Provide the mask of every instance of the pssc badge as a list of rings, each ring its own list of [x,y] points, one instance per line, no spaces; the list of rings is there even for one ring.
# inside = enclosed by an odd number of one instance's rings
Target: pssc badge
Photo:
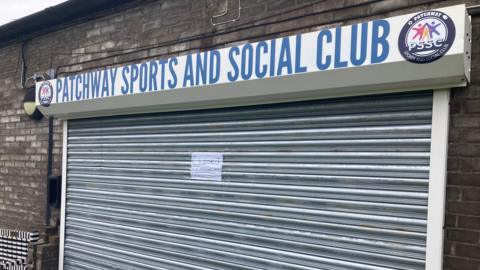
[[[437,11],[427,11],[414,15],[402,29],[399,36],[398,45],[400,53],[407,61],[420,64],[433,62],[440,58],[448,52],[455,39],[455,26],[451,18],[443,12]]]
[[[39,102],[41,106],[47,107],[50,105],[53,98],[53,88],[50,82],[48,81],[44,81],[40,86],[38,96],[39,94]]]

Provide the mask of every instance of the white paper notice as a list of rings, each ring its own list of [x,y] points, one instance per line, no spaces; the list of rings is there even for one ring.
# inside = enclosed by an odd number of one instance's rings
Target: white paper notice
[[[223,153],[213,152],[193,152],[191,160],[191,178],[196,179],[216,181],[222,181]]]

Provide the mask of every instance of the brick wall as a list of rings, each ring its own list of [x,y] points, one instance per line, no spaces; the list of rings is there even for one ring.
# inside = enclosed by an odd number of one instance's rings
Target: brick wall
[[[166,57],[200,49],[229,46],[238,42],[253,41],[311,31],[336,25],[391,16],[462,3],[469,5],[480,4],[480,1],[382,0],[241,0],[242,14],[238,23],[213,27],[210,23],[210,16],[222,10],[224,0],[167,0],[161,1],[139,0],[59,27],[46,34],[35,37],[28,41],[25,50],[27,66],[27,76],[53,68],[61,75],[80,72],[104,66],[122,65],[151,58]],[[20,43],[16,42],[0,48],[0,82],[0,150],[0,217],[0,228],[16,228],[45,231],[43,224],[45,204],[46,153],[47,145],[47,119],[36,123],[24,116],[21,106],[24,92],[16,87],[20,79],[19,54]],[[471,269],[480,270],[480,176],[480,69],[476,67],[480,57],[480,19],[474,18],[474,45],[472,86],[453,91],[446,225],[445,269]],[[34,264],[43,269],[55,269],[54,243],[48,244],[36,257],[42,262]],[[55,121],[55,174],[60,173],[61,122]],[[236,17],[237,0],[229,0],[230,14],[224,20]]]
[[[22,105],[25,92],[20,86],[19,45],[13,45],[0,49],[0,58],[3,62],[0,66],[0,167],[0,222],[0,228],[18,229],[28,231],[38,230],[42,227],[44,220],[46,193],[47,155],[48,135],[47,120],[36,122],[31,120],[24,114]]]
[[[472,72],[472,78],[471,85],[466,88],[452,90],[449,148],[447,197],[446,212],[446,232],[444,269],[475,270],[480,270],[480,64],[480,17],[473,17]]]
[[[48,120],[33,121],[24,114],[22,105],[25,92],[20,85],[20,79],[21,69],[19,60],[20,48],[18,44],[0,48],[0,57],[2,61],[0,67],[0,172],[0,228],[27,231],[40,231],[44,239],[39,242],[44,243],[47,239],[45,221],[46,198],[47,160],[48,132]],[[55,165],[54,174],[60,174],[60,152],[61,139],[59,127],[59,121],[55,121],[56,126],[54,140],[55,144],[54,155],[54,161]],[[49,259],[58,262],[58,255],[52,255]],[[57,269],[55,266],[49,269]]]

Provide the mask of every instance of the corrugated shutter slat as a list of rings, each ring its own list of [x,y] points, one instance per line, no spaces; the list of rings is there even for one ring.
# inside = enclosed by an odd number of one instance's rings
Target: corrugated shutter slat
[[[411,93],[208,110],[76,120],[69,121],[68,136],[68,162],[65,254],[65,269],[260,269],[407,270],[424,269],[431,126],[432,92]],[[190,179],[191,152],[222,152],[224,163],[221,183]]]

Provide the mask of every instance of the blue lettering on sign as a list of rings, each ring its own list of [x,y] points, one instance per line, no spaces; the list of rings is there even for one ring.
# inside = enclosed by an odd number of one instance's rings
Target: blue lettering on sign
[[[134,85],[137,80],[139,76],[139,70],[137,66],[138,65],[133,64],[131,65],[130,66],[131,71],[130,74],[130,78],[129,82],[130,84],[129,88],[130,90],[130,94],[133,94],[134,89]]]
[[[103,73],[102,86],[102,93],[101,95],[102,97],[109,96],[109,84],[108,71],[105,69]]]
[[[286,37],[282,39],[282,43],[280,49],[279,64],[278,62],[277,76],[279,75],[283,75],[283,69],[286,68],[287,70],[287,74],[292,74],[292,63],[289,38],[287,37]]]
[[[312,33],[281,38],[222,49],[200,52],[183,56],[150,61],[117,68],[104,69],[82,74],[69,76],[56,80],[56,87],[54,100],[56,103],[76,101],[140,93],[152,92],[180,87],[190,87],[229,82],[243,81],[303,73],[313,71],[319,71],[381,63],[388,59],[390,48],[389,40],[390,28],[388,20],[376,20],[376,21],[329,29],[321,30],[317,33]]]
[[[198,86],[215,83],[219,81],[220,75],[220,52],[213,50],[215,51],[198,53],[195,56],[191,55],[186,55],[186,61],[183,79],[183,87]]]
[[[229,81],[232,82],[237,80],[239,75],[239,71],[238,64],[237,64],[235,56],[239,55],[240,53],[240,51],[238,47],[231,47],[229,53],[229,59],[233,70],[228,72],[227,75]]]
[[[351,29],[352,33],[351,44],[351,53],[350,57],[352,65],[357,66],[361,65],[365,62],[367,53],[367,47],[368,27],[368,23],[363,23],[361,29],[360,45],[360,49],[359,50],[357,46],[358,42],[358,25],[352,25]]]
[[[175,70],[175,66],[179,65],[178,64],[178,61],[176,57],[174,57],[170,59],[169,64],[169,70],[172,78],[168,80],[168,85],[171,90],[177,86],[177,76]]]
[[[69,100],[72,101],[73,101],[74,97],[73,95],[74,89],[74,85],[75,77],[73,76],[71,77],[67,77],[70,81],[70,88],[69,95],[70,93]]]
[[[128,94],[129,90],[129,88],[128,75],[130,71],[130,67],[129,66],[125,66],[122,70],[123,85],[120,90],[121,90],[121,93],[125,95],[126,94]]]
[[[168,64],[168,60],[166,59],[161,59],[163,60],[159,60],[158,63],[160,65],[161,73],[160,81],[161,83],[160,89],[163,90],[165,89],[165,77],[166,71],[165,73],[166,68],[166,64]]]
[[[110,79],[111,95],[114,96],[115,96],[115,84],[118,68],[112,68],[114,69],[110,69]]]
[[[98,72],[93,72],[91,73],[92,89],[92,98],[98,98],[100,94],[100,90],[101,82],[100,84],[101,76],[100,71],[96,71]]]
[[[262,55],[268,53],[268,45],[265,41],[260,41],[257,45],[256,49],[255,68],[255,75],[259,78],[263,78],[266,76],[268,67],[266,63],[262,65],[260,60]]]
[[[348,62],[346,61],[342,61],[341,58],[341,48],[342,48],[341,44],[342,32],[342,28],[338,27],[335,30],[335,49],[334,64],[334,68],[343,68],[348,66]]]
[[[210,63],[209,68],[210,66],[209,75],[209,84],[213,84],[218,82],[220,78],[221,64],[221,58],[220,54],[218,50],[214,50],[210,52]]]
[[[68,102],[69,100],[69,94],[68,81],[68,77],[67,77],[63,79],[65,80],[64,81],[63,86],[64,84],[63,95],[62,102]]]
[[[378,20],[377,21],[373,21],[372,26],[372,45],[371,62],[372,64],[376,63],[380,63],[384,61],[388,57],[389,51],[389,45],[386,39],[388,37],[390,30],[390,26],[387,20]],[[381,53],[378,52],[380,47]]]
[[[296,37],[295,54],[295,73],[303,73],[307,71],[307,67],[301,65],[301,51],[302,41],[302,37],[301,35],[297,35]]]
[[[247,44],[245,45],[244,45],[242,50],[241,65],[241,76],[243,80],[249,80],[251,77],[253,73],[253,48],[251,44]]]
[[[139,89],[142,93],[147,91],[148,85],[148,67],[146,63],[142,63],[140,66],[139,71]]]
[[[90,93],[89,89],[90,87],[90,76],[87,74],[83,74],[82,77],[83,86],[82,97],[84,99],[89,99],[90,97]]]
[[[191,86],[194,84],[193,71],[193,62],[192,55],[187,55],[185,70],[184,75],[183,87],[186,87]]]
[[[56,103],[58,103],[58,99],[60,95],[60,93],[62,90],[62,83],[61,79],[57,79],[59,80],[56,80]]]
[[[327,43],[331,43],[332,41],[332,33],[328,30],[323,30],[319,32],[317,40],[317,57],[316,61],[318,69],[320,70],[324,70],[328,69],[331,64],[331,56],[326,54],[324,62],[323,55],[324,47],[325,49]]]
[[[149,64],[149,91],[156,91],[158,90],[157,85],[157,80],[158,64],[157,65],[156,61],[150,61]]]
[[[275,75],[275,71],[276,55],[276,41],[277,40],[273,39],[270,44],[271,48],[270,57],[270,71],[269,73],[270,77],[274,77]]]
[[[76,101],[78,101],[82,99],[82,92],[80,88],[79,89],[79,85],[82,81],[82,77],[81,75],[77,75],[75,81],[76,81],[75,92],[75,97]]]
[[[196,72],[195,84],[196,86],[200,85],[203,85],[207,83],[207,70],[208,56],[208,52],[205,52],[201,53],[197,53],[196,62],[196,67],[197,65]]]

